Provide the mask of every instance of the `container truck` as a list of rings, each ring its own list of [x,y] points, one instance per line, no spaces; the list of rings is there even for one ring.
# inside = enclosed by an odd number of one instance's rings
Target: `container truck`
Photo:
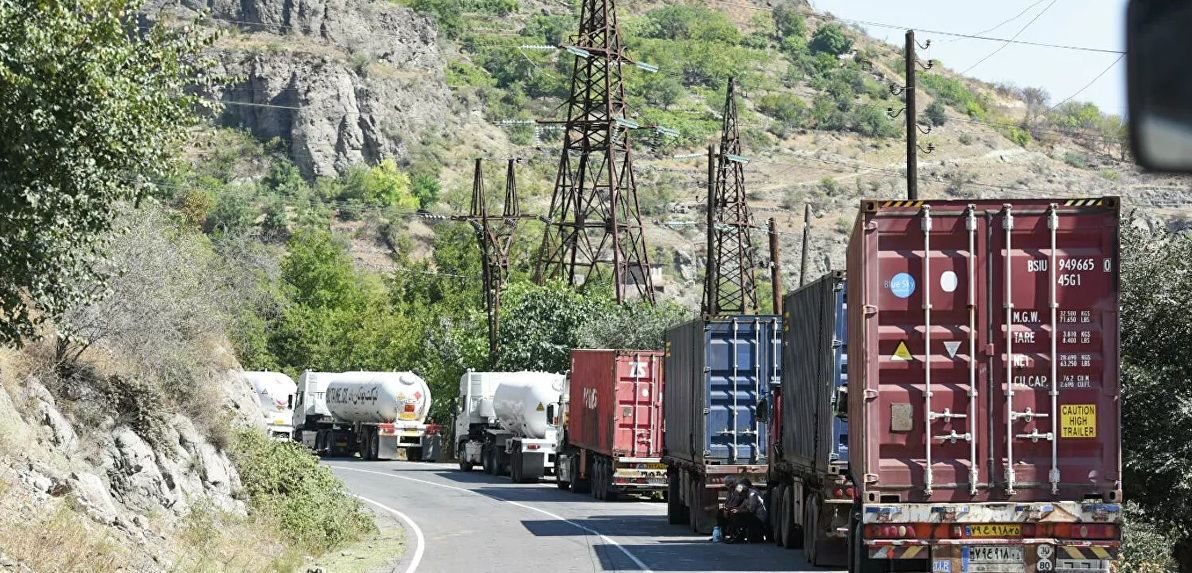
[[[364,460],[391,459],[421,460],[422,440],[426,430],[425,420],[431,406],[431,393],[425,381],[413,372],[354,372],[332,373],[306,371],[299,379],[300,390],[294,413],[294,439],[306,445],[321,455],[350,456],[357,454]]]
[[[666,466],[661,463],[663,440],[663,352],[656,350],[611,350],[577,349],[572,351],[571,369],[567,381],[567,399],[563,404],[563,427],[556,478],[559,489],[571,488],[575,492],[590,491],[595,499],[610,500],[627,493],[664,494],[667,487]]]
[[[488,429],[498,428],[493,402],[496,386],[502,377],[516,376],[516,373],[467,371],[461,378],[458,403],[455,421],[456,454],[460,470],[466,472],[483,463],[482,451]]]
[[[273,438],[290,440],[293,430],[293,408],[297,387],[293,379],[283,373],[264,371],[243,371],[240,376],[252,385],[257,395],[268,435]]]
[[[785,296],[782,306],[784,313],[783,383],[773,390],[773,412],[770,430],[771,440],[769,485],[772,537],[776,543],[789,548],[803,548],[807,560],[814,565],[843,565],[846,557],[846,541],[854,491],[848,472],[846,314],[844,273],[837,270]]]
[[[937,573],[1111,571],[1120,546],[1122,520],[1119,405],[1119,199],[1110,197],[1090,199],[1026,199],[955,201],[863,201],[850,241],[848,258],[850,471],[858,491],[850,522],[850,571],[872,571],[905,566]]]
[[[479,373],[474,396],[481,396],[491,387],[492,417],[487,417],[483,397],[476,399],[476,424],[469,423],[469,431],[475,426],[475,437],[470,433],[461,450],[466,453],[479,450],[479,461],[485,472],[494,475],[510,475],[515,482],[533,482],[546,475],[554,473],[557,452],[560,404],[564,386],[563,375],[541,372],[513,372],[509,373]],[[477,463],[475,458],[467,457],[467,464]],[[461,470],[465,459],[461,457]]]
[[[731,476],[750,479],[756,486],[765,487],[768,470],[768,428],[770,388],[781,381],[782,325],[779,316],[759,315],[696,320],[670,329],[665,334],[665,388],[664,405],[666,429],[662,461],[667,467],[668,521],[673,524],[689,524],[694,531],[707,534],[712,531],[721,499],[726,496],[725,479]]]

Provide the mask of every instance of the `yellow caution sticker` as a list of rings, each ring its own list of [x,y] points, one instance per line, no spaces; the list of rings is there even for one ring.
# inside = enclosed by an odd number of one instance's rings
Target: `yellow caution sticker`
[[[890,358],[903,361],[913,361],[913,356],[910,352],[905,341],[900,341],[895,351]]]
[[[539,402],[537,406],[536,411],[538,411],[540,412],[545,410],[543,403]]]
[[[1060,438],[1097,438],[1097,406],[1093,404],[1063,404],[1061,410]]]

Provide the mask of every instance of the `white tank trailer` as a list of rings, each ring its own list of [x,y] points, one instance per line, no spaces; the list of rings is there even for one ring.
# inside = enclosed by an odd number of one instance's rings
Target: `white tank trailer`
[[[515,482],[533,482],[555,470],[560,406],[564,388],[564,376],[545,372],[469,372],[461,378],[461,404],[456,423],[460,469],[468,472],[478,463],[490,474],[511,476]]]
[[[293,379],[283,373],[266,371],[242,371],[240,377],[251,384],[257,395],[266,430],[270,437],[289,440],[293,430],[292,424],[294,403],[297,391],[297,386]]]
[[[358,453],[363,460],[391,459],[421,460],[426,421],[432,398],[428,384],[413,372],[358,372],[328,373],[307,371],[300,379],[301,390],[294,414],[294,437],[321,455],[334,456],[350,456]]]

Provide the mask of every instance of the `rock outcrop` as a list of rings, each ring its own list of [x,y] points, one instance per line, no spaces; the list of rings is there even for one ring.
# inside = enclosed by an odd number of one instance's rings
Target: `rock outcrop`
[[[225,103],[218,118],[224,125],[245,127],[262,140],[277,138],[289,143],[292,158],[306,176],[339,175],[355,163],[372,163],[388,157],[404,159],[426,130],[444,123],[451,100],[444,73],[445,63],[438,44],[436,26],[430,18],[386,0],[183,0],[179,2],[158,0],[142,10],[148,20],[167,22],[199,20],[228,30],[215,46],[216,76],[228,80],[203,95]]]

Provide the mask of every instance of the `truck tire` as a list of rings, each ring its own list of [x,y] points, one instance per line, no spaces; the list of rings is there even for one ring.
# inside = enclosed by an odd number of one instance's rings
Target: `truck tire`
[[[572,470],[572,480],[570,484],[570,489],[572,493],[580,494],[584,494],[589,492],[591,488],[591,481],[590,476],[586,479],[580,477],[580,457],[577,453],[576,455],[571,456],[572,460],[571,466]]]
[[[485,474],[495,475],[492,447],[488,443],[482,444],[481,455],[482,467]]]
[[[509,456],[510,476],[512,482],[517,483],[523,482],[521,473],[522,466],[521,453],[520,448],[516,448]]]
[[[863,525],[860,520],[853,518],[851,522],[850,534],[848,538],[849,561],[848,566],[849,573],[882,573],[888,569],[889,565],[885,560],[873,559],[869,557],[864,544],[861,540],[861,536]]]
[[[782,534],[783,530],[782,526],[786,517],[783,511],[783,503],[785,491],[785,484],[778,483],[773,490],[772,501],[770,506],[772,526],[772,539],[778,546],[783,546],[783,539]]]
[[[602,478],[603,474],[602,467],[602,462],[600,458],[594,458],[592,463],[591,482],[591,494],[594,499],[601,500],[603,493],[603,482]]]
[[[819,566],[821,562],[819,556],[817,540],[820,534],[818,524],[819,502],[817,494],[811,493],[807,498],[804,504],[803,521],[803,541],[804,553],[809,564],[815,566]]]
[[[803,548],[803,535],[801,527],[795,523],[796,516],[802,521],[802,514],[797,512],[797,507],[802,504],[797,504],[795,499],[800,493],[799,489],[790,484],[786,490],[786,494],[783,501],[784,503],[783,513],[785,517],[783,540],[783,546],[788,549],[796,549]]]
[[[470,472],[474,467],[472,462],[467,461],[463,460],[459,460],[458,464],[459,468],[462,472]]]
[[[678,473],[672,470],[668,470],[667,477],[668,482],[667,497],[667,511],[668,523],[674,525],[684,525],[688,524],[690,518],[687,512],[687,507],[683,504]]]
[[[407,461],[422,461],[423,453],[423,448],[419,447],[417,448],[407,448]]]

